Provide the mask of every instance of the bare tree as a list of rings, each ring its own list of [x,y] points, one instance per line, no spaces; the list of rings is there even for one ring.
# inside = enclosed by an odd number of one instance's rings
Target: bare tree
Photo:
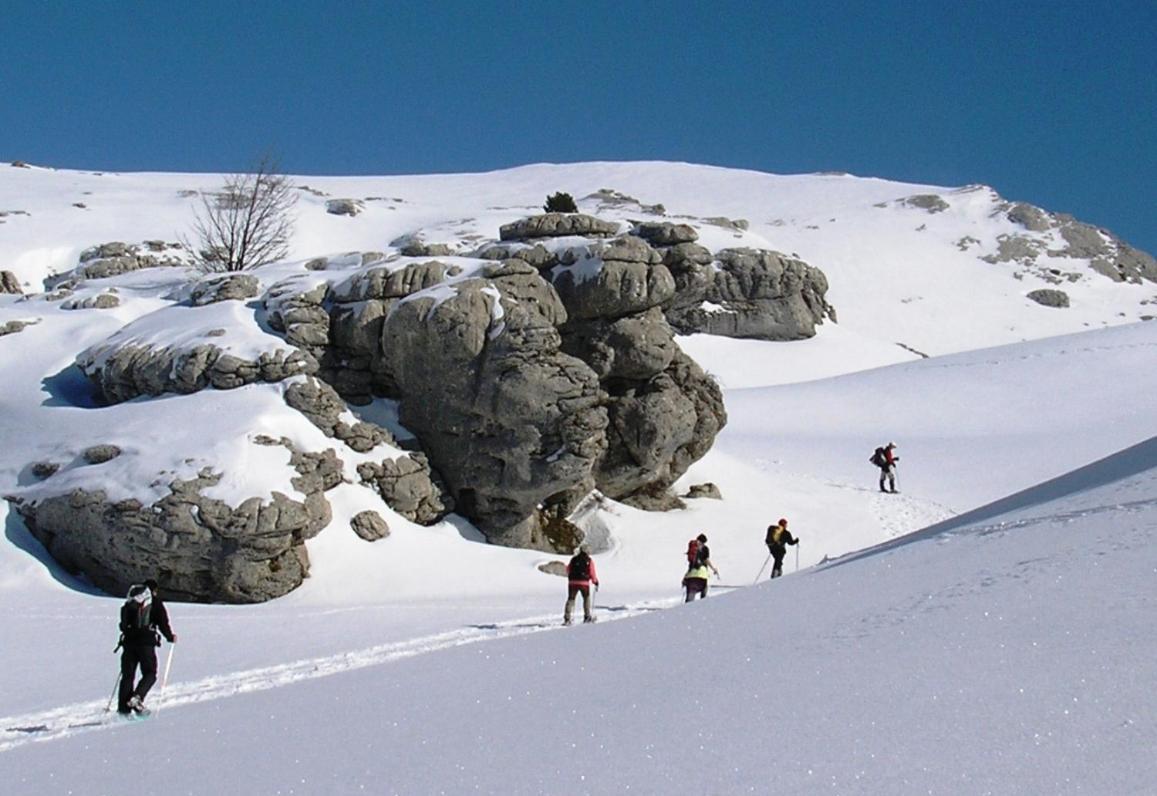
[[[298,199],[292,181],[280,172],[275,161],[267,156],[262,158],[252,171],[228,176],[220,193],[201,193],[201,205],[195,212],[193,231],[196,245],[188,246],[203,269],[213,271],[238,271],[253,268],[285,258],[293,225],[292,209]]]

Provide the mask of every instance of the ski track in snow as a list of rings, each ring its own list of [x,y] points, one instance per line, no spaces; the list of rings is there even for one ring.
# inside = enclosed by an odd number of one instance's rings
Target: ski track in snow
[[[168,684],[151,705],[154,713],[172,708],[291,685],[297,682],[382,664],[459,646],[553,630],[563,630],[556,613],[483,625],[468,625],[463,628],[423,637],[277,665],[210,677],[194,682]],[[0,718],[0,753],[29,743],[62,739],[84,732],[120,726],[132,722],[106,710],[107,699],[63,706],[46,711]],[[599,622],[620,620],[682,604],[682,597],[621,606],[602,607]],[[716,587],[715,594],[722,594],[731,589]],[[159,659],[158,670],[163,671],[164,661]]]

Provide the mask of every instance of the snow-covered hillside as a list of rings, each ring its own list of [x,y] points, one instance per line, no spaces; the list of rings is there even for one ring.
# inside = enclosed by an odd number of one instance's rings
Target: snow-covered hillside
[[[1012,205],[986,186],[939,187],[836,174],[786,176],[676,163],[597,163],[531,166],[485,174],[396,177],[295,177],[301,192],[291,258],[302,259],[348,251],[386,251],[401,237],[418,234],[426,241],[460,243],[495,237],[500,225],[538,211],[546,195],[565,190],[578,199],[581,210],[612,219],[648,217],[660,204],[664,219],[696,223],[706,246],[762,246],[801,257],[826,272],[841,326],[881,349],[875,354],[860,350],[865,366],[912,358],[900,344],[932,356],[1122,323],[1157,314],[1155,286],[1115,282],[1088,269],[1089,258],[1053,257],[1068,246],[1058,230],[1037,231],[1008,217]],[[0,172],[0,263],[32,290],[41,290],[45,277],[72,269],[83,249],[107,241],[174,240],[189,233],[197,192],[219,189],[218,175],[93,173],[4,167]],[[1022,237],[1041,253],[1030,262],[988,263],[981,258],[1000,254],[1000,236]],[[1073,305],[1060,311],[1025,299],[1031,290],[1061,286],[1069,294]],[[336,198],[358,199],[362,210],[356,217],[327,214],[326,202]],[[940,203],[915,200],[911,197],[939,197]]]
[[[616,220],[662,217],[694,224],[708,247],[757,246],[795,254],[826,272],[837,317],[811,339],[787,344],[692,335],[678,343],[722,383],[729,424],[677,486],[714,481],[724,499],[692,501],[686,510],[652,514],[609,502],[596,515],[613,544],[598,560],[597,626],[560,629],[563,581],[536,568],[557,555],[489,546],[458,516],[425,528],[387,511],[369,491],[347,482],[328,492],[334,520],[308,544],[312,576],[286,597],[255,606],[171,605],[177,643],[170,683],[152,698],[160,713],[144,726],[108,724],[102,711],[115,675],[116,600],[57,567],[6,503],[0,553],[0,780],[16,793],[121,792],[126,751],[143,732],[153,753],[139,757],[134,774],[176,793],[468,792],[559,793],[779,792],[798,793],[1146,793],[1157,779],[1152,620],[1157,510],[1157,324],[1134,322],[1153,312],[1154,282],[1113,281],[1084,260],[1051,255],[1066,244],[1060,228],[1028,232],[993,191],[902,184],[842,175],[775,176],[678,163],[541,165],[490,174],[375,178],[304,178],[291,260],[257,275],[269,283],[301,273],[304,260],[354,251],[389,252],[411,239],[471,248],[560,189],[574,194],[584,212]],[[191,191],[219,186],[212,175],[98,174],[3,167],[0,183],[0,269],[15,272],[29,296],[0,296],[0,321],[32,324],[0,338],[0,494],[36,495],[30,461],[63,461],[54,490],[81,476],[80,450],[115,441],[125,454],[100,465],[110,498],[149,498],[154,473],[194,474],[208,461],[242,462],[212,493],[226,500],[260,489],[290,493],[286,449],[247,444],[262,433],[315,450],[335,443],[284,405],[275,383],[95,406],[75,358],[118,332],[165,343],[225,327],[230,350],[248,354],[282,342],[267,329],[200,314],[196,330],[180,322],[184,269],[147,269],[84,284],[64,305],[39,292],[97,243],[175,240],[191,222]],[[685,540],[706,531],[722,576],[706,603],[679,606]],[[802,540],[781,581],[759,584],[766,524],[785,515]],[[879,494],[868,454],[889,439],[899,443],[901,494]],[[369,544],[349,531],[349,518],[371,505],[389,517],[390,538]],[[1043,241],[1032,261],[987,262],[1005,234]],[[1025,295],[1056,285],[1059,270],[1071,307],[1045,307]],[[360,199],[364,211],[352,218],[325,212],[328,198]],[[82,306],[113,286],[120,303],[106,310]],[[381,419],[388,404],[358,409]]]

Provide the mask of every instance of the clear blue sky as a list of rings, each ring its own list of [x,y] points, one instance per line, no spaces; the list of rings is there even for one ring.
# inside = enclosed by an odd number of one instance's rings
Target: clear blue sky
[[[268,150],[278,153],[285,171],[302,174],[385,174],[480,171],[534,162],[653,159],[690,161],[786,173],[832,170],[949,185],[988,182],[1009,199],[1024,200],[1107,227],[1141,248],[1157,254],[1157,2],[748,2],[282,2],[33,2],[7,0],[0,9],[0,159],[93,170],[234,171]]]

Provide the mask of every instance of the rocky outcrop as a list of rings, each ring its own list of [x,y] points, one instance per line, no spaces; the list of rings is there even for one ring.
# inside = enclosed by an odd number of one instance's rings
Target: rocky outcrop
[[[89,464],[100,464],[114,459],[121,455],[122,451],[118,446],[107,444],[99,444],[101,445],[92,446],[82,451],[82,458]]]
[[[112,404],[128,401],[143,395],[157,396],[166,393],[190,394],[210,386],[220,389],[232,389],[256,382],[280,382],[292,376],[315,372],[317,363],[304,352],[280,350],[262,353],[254,360],[245,359],[225,352],[214,344],[207,342],[184,348],[156,348],[141,344],[101,345],[82,352],[77,363],[95,386],[102,401]]]
[[[11,271],[4,270],[0,270],[0,294],[22,294],[23,291],[18,279]]]
[[[82,252],[80,256],[80,266],[69,276],[81,279],[101,279],[146,268],[185,266],[192,264],[192,260],[181,244],[149,241],[142,244],[129,244],[122,242],[111,242],[92,247]]]
[[[1140,283],[1144,281],[1157,282],[1157,260],[1145,252],[1135,249],[1107,230],[1081,222],[1067,214],[1049,212],[1024,202],[1018,203],[1004,203],[998,206],[1006,218],[1024,228],[1027,234],[1004,234],[997,237],[997,251],[980,258],[992,264],[1013,263],[1035,269],[1038,276],[1053,282],[1061,282],[1054,264],[1038,265],[1040,258],[1087,260],[1092,270],[1117,282]]]
[[[637,225],[632,232],[653,245],[666,247],[697,241],[699,236],[694,228],[686,224],[675,224],[667,222],[646,222]]]
[[[545,574],[562,577],[567,577],[568,573],[567,564],[562,561],[552,560],[538,565],[537,569]]]
[[[357,452],[368,452],[383,443],[396,448],[397,444],[388,431],[375,424],[357,420],[351,414],[346,404],[334,389],[324,382],[314,378],[303,378],[288,385],[284,393],[286,404],[300,412],[327,436],[338,439]]]
[[[721,492],[717,485],[711,482],[707,482],[702,484],[697,484],[690,486],[688,491],[684,497],[691,499],[710,499],[721,500],[722,496]]]
[[[14,320],[0,323],[0,337],[18,333],[30,326],[34,325],[40,321],[37,320]]]
[[[666,369],[679,351],[671,330],[660,308],[656,306],[639,313],[608,319],[596,318],[592,320],[572,322],[566,325],[563,340],[563,351],[582,359],[601,380],[633,380],[648,379]]]
[[[564,304],[569,317],[573,320],[616,318],[646,311],[670,301],[675,296],[675,281],[668,269],[661,264],[661,255],[638,237],[625,237],[605,243],[596,242],[567,252],[572,263],[553,268],[553,284]]]
[[[950,208],[949,204],[940,196],[936,194],[920,194],[907,197],[901,200],[906,206],[924,210],[931,214],[942,212]]]
[[[190,303],[195,306],[203,306],[213,303],[232,300],[242,301],[256,297],[260,290],[260,282],[253,275],[241,273],[232,273],[224,276],[203,279],[194,286],[190,293]]]
[[[608,403],[609,426],[607,455],[600,461],[595,484],[604,495],[630,503],[635,495],[649,507],[657,494],[661,494],[697,460],[705,454],[727,421],[720,388],[695,362],[680,351],[666,369],[648,380],[620,385]]]
[[[98,294],[81,299],[70,299],[62,302],[61,309],[66,310],[99,309],[111,309],[120,306],[120,298],[113,292],[103,292]]]
[[[1046,307],[1061,308],[1066,308],[1070,306],[1070,300],[1068,294],[1063,291],[1054,289],[1038,289],[1028,293],[1026,297]]]
[[[325,204],[327,213],[335,215],[355,216],[361,213],[364,209],[364,203],[362,200],[347,198],[327,200]]]
[[[703,253],[692,249],[683,249],[675,271],[686,290],[668,307],[666,315],[670,323],[683,334],[699,332],[733,337],[772,340],[794,340],[814,336],[816,325],[834,314],[825,298],[828,285],[822,270],[776,252],[748,249],[726,249],[715,254],[715,266],[702,266]]]
[[[358,473],[363,483],[373,486],[390,508],[405,518],[422,525],[429,525],[441,519],[454,508],[453,499],[439,479],[431,470],[426,456],[417,452],[394,459],[388,459],[378,463],[364,463],[358,466]]]
[[[418,436],[427,455],[453,495],[458,511],[473,519],[494,542],[528,547],[534,534],[527,520],[546,496],[592,487],[592,468],[605,448],[606,417],[596,376],[581,362],[562,353],[560,337],[554,323],[566,316],[556,295],[532,267],[509,262],[488,273],[488,278],[463,279],[446,288],[415,293],[395,305],[383,321],[383,365],[400,397],[400,420]]]
[[[686,224],[640,224],[630,236],[604,237],[618,226],[571,214],[546,214],[506,227],[505,242],[484,246],[477,255],[491,262],[465,276],[436,261],[374,267],[355,274],[329,292],[331,348],[319,375],[355,402],[380,394],[398,400],[401,421],[417,438],[458,511],[471,519],[496,543],[566,550],[582,532],[564,527],[565,512],[595,486],[609,496],[660,509],[679,505],[668,487],[707,449],[727,418],[715,383],[679,351],[662,307],[676,297],[676,282],[664,260],[711,270],[712,255],[694,243],[695,231]],[[359,475],[386,495],[400,459],[383,467],[362,465]],[[600,230],[600,235],[546,245],[525,239],[546,231],[575,238],[577,230]]]
[[[149,506],[133,499],[111,501],[101,490],[78,490],[36,501],[16,501],[16,508],[35,537],[61,565],[112,594],[124,594],[130,584],[160,575],[169,593],[182,600],[202,602],[249,603],[271,599],[295,589],[308,574],[309,563],[304,544],[330,521],[330,509],[323,492],[341,482],[341,464],[332,450],[317,454],[297,452],[288,441],[265,440],[263,444],[283,444],[291,450],[291,464],[299,474],[292,485],[305,496],[301,501],[276,492],[270,496],[249,498],[236,506],[206,496],[203,491],[219,482],[222,475],[205,470],[193,479],[172,481],[169,494]]]
[[[610,237],[619,233],[619,224],[578,213],[546,213],[540,215],[528,217],[501,227],[499,233],[502,241],[571,236],[596,237]]]
[[[350,523],[352,529],[356,535],[365,540],[372,542],[389,537],[390,531],[387,523],[377,512],[370,510],[365,510],[352,517]]]
[[[329,297],[329,336],[331,343],[328,356],[322,358],[321,375],[349,401],[360,404],[369,402],[373,395],[394,395],[398,391],[382,361],[382,328],[385,317],[402,298],[442,283],[445,279],[461,274],[461,268],[434,261],[402,265],[377,266],[358,272],[332,290]]]
[[[265,318],[271,329],[283,333],[286,342],[298,349],[316,363],[322,360],[330,343],[329,330],[329,315],[324,306],[329,290],[327,283],[316,284],[289,279],[271,286],[262,299],[266,311]]]

